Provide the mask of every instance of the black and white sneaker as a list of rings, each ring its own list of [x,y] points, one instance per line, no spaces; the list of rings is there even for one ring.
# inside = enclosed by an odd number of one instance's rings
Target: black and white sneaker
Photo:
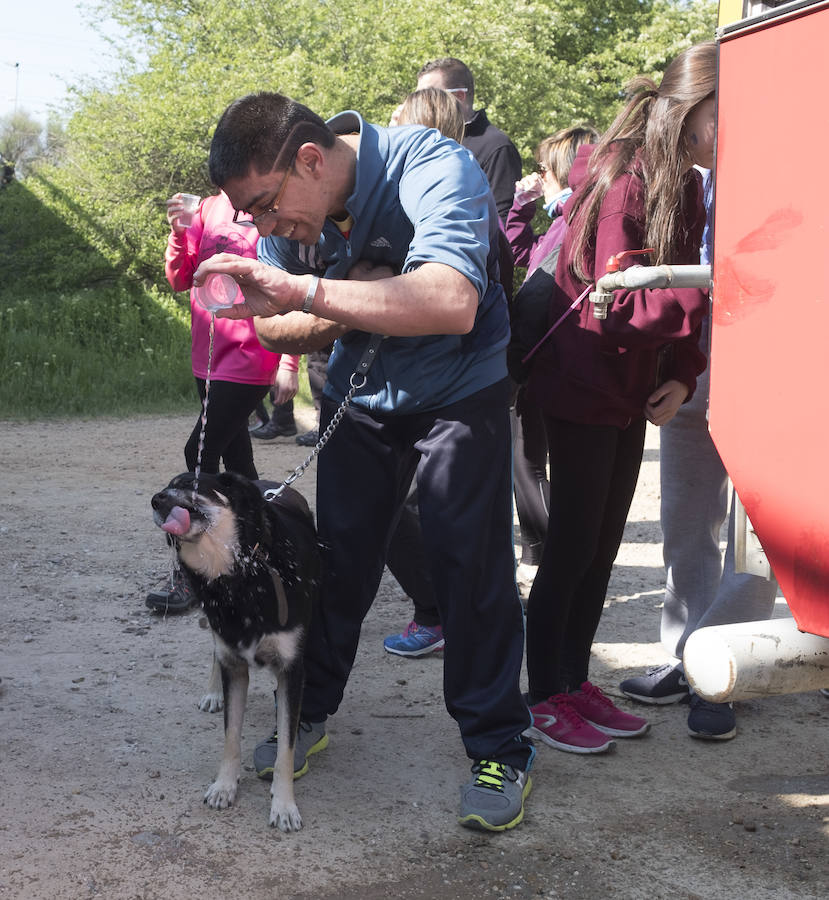
[[[653,705],[663,705],[680,702],[687,699],[689,695],[689,687],[681,665],[664,664],[657,667],[648,669],[645,674],[627,679],[620,683],[620,690],[625,696],[642,703]]]
[[[736,736],[737,731],[735,714],[731,703],[716,703],[704,700],[696,694],[692,694],[690,698],[690,710],[687,722],[689,734],[693,737],[709,740],[729,740]]]

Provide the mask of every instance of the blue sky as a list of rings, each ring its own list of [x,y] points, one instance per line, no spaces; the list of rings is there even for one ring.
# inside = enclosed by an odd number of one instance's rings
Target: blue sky
[[[87,23],[88,15],[82,12],[74,0],[0,0],[0,117],[14,112],[16,97],[18,109],[24,109],[44,123],[50,104],[59,108],[65,95],[65,82],[76,82],[83,76],[103,75],[115,68],[108,46]]]

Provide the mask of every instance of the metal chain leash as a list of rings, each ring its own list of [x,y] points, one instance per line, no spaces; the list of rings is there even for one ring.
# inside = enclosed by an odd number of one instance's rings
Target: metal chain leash
[[[265,491],[263,495],[266,501],[271,501],[281,494],[283,490],[302,476],[329,440],[340,423],[351,400],[356,391],[361,389],[366,383],[366,374],[359,375],[355,372],[350,379],[350,388],[340,405],[332,417],[328,425],[307,457],[279,487]]]

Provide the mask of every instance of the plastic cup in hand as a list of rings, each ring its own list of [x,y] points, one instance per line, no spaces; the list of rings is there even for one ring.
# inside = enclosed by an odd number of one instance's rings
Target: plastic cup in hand
[[[542,195],[543,191],[541,188],[532,188],[530,189],[520,189],[515,192],[513,201],[522,206],[535,201]]]
[[[233,306],[239,291],[236,281],[229,275],[218,273],[209,274],[203,284],[195,289],[195,295],[198,302],[203,308],[211,313],[221,309]]]
[[[181,193],[180,197],[182,209],[178,217],[179,223],[184,226],[189,226],[192,222],[193,215],[198,208],[201,198],[197,195],[186,193]]]

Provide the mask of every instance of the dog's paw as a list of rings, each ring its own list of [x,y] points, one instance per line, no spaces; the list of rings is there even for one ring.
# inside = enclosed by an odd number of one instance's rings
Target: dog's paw
[[[223,697],[221,693],[207,693],[201,697],[198,706],[199,710],[212,713],[218,712],[223,709]]]
[[[204,802],[213,809],[224,809],[232,806],[236,797],[238,786],[238,780],[234,781],[224,781],[218,778],[214,783],[209,786],[204,796]]]
[[[271,807],[269,823],[271,827],[276,827],[281,831],[286,832],[297,831],[302,828],[302,820],[298,809],[296,805],[292,803],[287,804],[279,802],[275,798]]]

